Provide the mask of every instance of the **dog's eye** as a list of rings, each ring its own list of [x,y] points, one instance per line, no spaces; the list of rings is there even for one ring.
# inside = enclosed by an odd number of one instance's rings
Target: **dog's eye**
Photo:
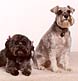
[[[16,42],[15,41],[15,45],[18,45],[20,43]]]
[[[21,42],[23,43],[21,44],[26,45],[26,42],[24,41]]]
[[[72,12],[69,10],[66,11],[70,14]]]
[[[62,10],[60,10],[56,13],[59,15],[62,14]]]

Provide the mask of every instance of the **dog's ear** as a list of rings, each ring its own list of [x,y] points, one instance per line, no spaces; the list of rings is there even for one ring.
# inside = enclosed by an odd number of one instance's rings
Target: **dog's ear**
[[[52,8],[50,11],[56,14],[57,14],[58,10],[59,10],[59,6],[55,6],[57,7]]]
[[[34,51],[34,46],[31,46],[31,51]]]
[[[70,11],[72,13],[76,10],[68,5],[67,7]]]
[[[11,40],[11,37],[9,36],[5,44],[5,47],[8,48],[10,40]]]
[[[34,51],[33,41],[31,41],[31,51]]]

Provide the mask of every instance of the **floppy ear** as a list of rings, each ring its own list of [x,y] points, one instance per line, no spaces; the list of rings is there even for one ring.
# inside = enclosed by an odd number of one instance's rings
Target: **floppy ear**
[[[34,51],[34,46],[31,46],[31,51]]]
[[[5,47],[8,48],[9,47],[9,43],[11,39],[11,37],[9,36],[5,44]]]
[[[31,51],[34,51],[33,41],[31,41]]]
[[[56,14],[58,12],[59,8],[59,6],[55,6],[57,7],[52,8],[50,11]]]
[[[67,9],[68,7],[71,12],[72,13],[76,10],[68,5],[67,7]]]

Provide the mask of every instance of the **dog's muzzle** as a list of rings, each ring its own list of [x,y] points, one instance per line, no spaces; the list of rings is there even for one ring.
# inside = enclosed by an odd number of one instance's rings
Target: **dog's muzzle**
[[[15,55],[20,57],[20,56],[24,57],[22,56],[26,56],[27,53],[25,49],[18,49],[17,51],[16,49]]]
[[[74,24],[74,20],[72,16],[71,15],[63,14],[65,15],[58,16],[56,19],[57,24],[62,28],[67,28],[73,25]]]

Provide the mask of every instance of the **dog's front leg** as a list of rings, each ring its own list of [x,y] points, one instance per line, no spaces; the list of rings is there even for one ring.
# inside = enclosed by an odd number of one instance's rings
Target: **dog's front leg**
[[[50,55],[51,67],[53,72],[60,72],[60,71],[57,65],[56,54],[56,50],[54,49],[52,49],[50,53]]]
[[[19,73],[16,67],[16,65],[14,61],[12,60],[7,59],[6,69],[6,73],[7,72],[15,76],[17,76]]]
[[[20,66],[22,73],[23,74],[27,76],[29,76],[31,73],[31,69],[32,71],[30,60],[26,61],[28,60],[24,60],[24,62],[22,62]]]
[[[65,52],[64,57],[64,69],[68,71],[71,71],[69,61],[70,50],[69,49]]]

